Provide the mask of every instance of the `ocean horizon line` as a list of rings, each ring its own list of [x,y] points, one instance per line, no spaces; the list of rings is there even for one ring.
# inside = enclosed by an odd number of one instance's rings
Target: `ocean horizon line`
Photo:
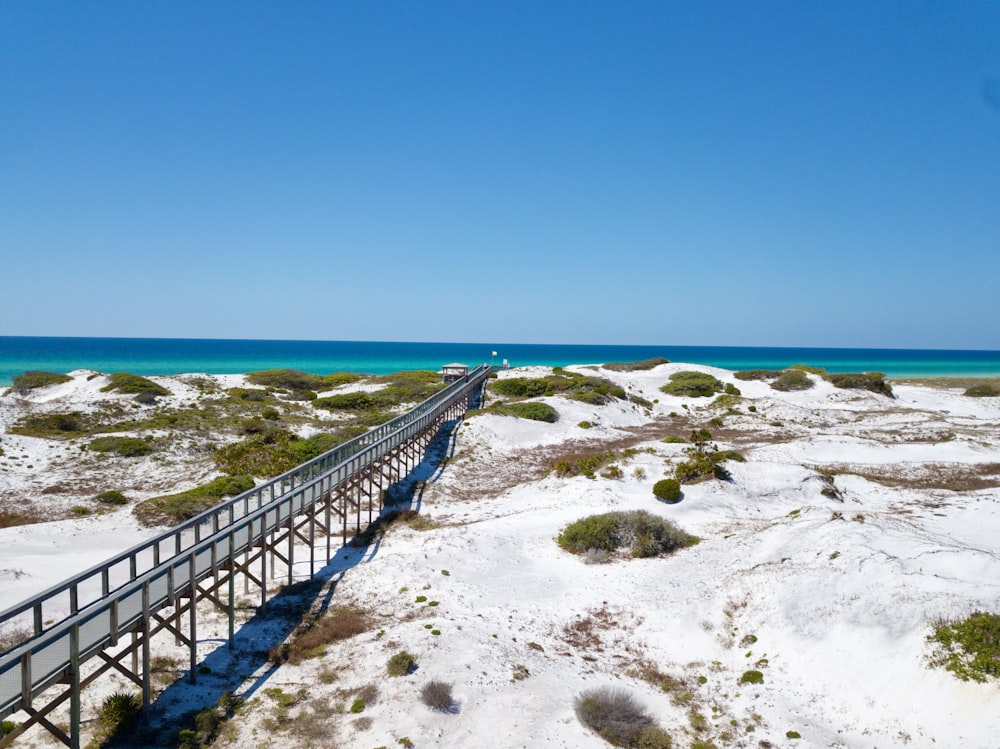
[[[631,361],[660,357],[676,362],[714,366],[730,370],[759,369],[781,369],[798,364],[821,367],[831,372],[878,371],[890,377],[1000,377],[1000,351],[969,349],[921,349],[806,347],[702,346],[614,344],[527,344],[523,343],[340,341],[256,339],[0,336],[0,385],[10,385],[14,377],[32,369],[64,373],[82,368],[102,372],[127,372],[149,376],[191,373],[238,374],[264,369],[289,368],[320,374],[346,371],[379,375],[409,369],[435,369],[452,362],[558,366],[598,364],[613,361]]]

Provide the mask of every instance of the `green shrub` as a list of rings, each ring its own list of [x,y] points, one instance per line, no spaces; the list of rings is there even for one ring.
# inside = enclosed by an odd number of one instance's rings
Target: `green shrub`
[[[110,490],[101,493],[95,496],[94,500],[103,504],[120,505],[124,505],[128,503],[128,499],[121,492],[114,490]]]
[[[758,670],[748,670],[742,674],[739,680],[739,684],[764,684],[764,678],[762,672]]]
[[[168,525],[176,525],[199,514],[221,502],[223,497],[234,496],[253,488],[254,484],[251,476],[222,476],[208,483],[180,493],[151,498],[136,505],[133,512],[140,524],[145,526]]]
[[[228,474],[266,477],[274,477],[332,449],[345,440],[341,437],[320,432],[305,439],[284,430],[266,429],[241,441],[216,450],[214,457],[217,467]]]
[[[667,444],[687,444],[689,441],[685,438],[675,435],[669,435],[660,441]]]
[[[668,359],[661,357],[652,358],[630,362],[609,362],[602,365],[605,370],[627,372],[645,370],[650,370],[660,365],[669,363]]]
[[[529,402],[495,403],[490,407],[490,411],[498,414],[551,423],[558,421],[559,416],[557,411],[551,405],[535,401]]]
[[[1000,390],[989,384],[984,383],[971,386],[965,390],[964,395],[970,397],[996,397],[1000,396]]]
[[[794,740],[795,739],[800,739],[802,735],[798,732],[793,730],[788,730],[790,731],[786,731],[786,738]]]
[[[134,394],[149,393],[160,396],[168,396],[172,393],[167,389],[144,377],[123,372],[109,375],[110,383],[101,389],[101,392],[110,392],[115,391],[125,394]]]
[[[675,502],[680,500],[683,496],[679,480],[674,479],[663,479],[655,483],[653,487],[653,494],[659,499],[670,502]]]
[[[87,445],[87,449],[96,452],[110,452],[126,457],[137,457],[146,455],[153,452],[153,447],[143,439],[131,437],[121,437],[109,436],[96,438]]]
[[[828,380],[836,387],[843,389],[856,389],[867,390],[879,394],[892,397],[893,393],[890,385],[885,381],[885,374],[874,372],[868,373],[844,373],[827,375]]]
[[[788,369],[781,373],[770,385],[772,389],[783,392],[807,390],[814,386],[812,379],[803,371],[799,369]]]
[[[710,374],[694,371],[683,371],[672,374],[669,382],[659,389],[666,394],[684,397],[709,397],[723,390],[723,384],[716,378]]]
[[[585,420],[578,423],[578,427],[582,428],[583,429],[589,429],[593,427],[593,426],[592,422]]]
[[[416,660],[413,655],[405,651],[401,651],[393,655],[387,662],[387,669],[388,675],[393,677],[404,676],[410,673],[414,668],[416,664]]]
[[[677,464],[674,469],[675,477],[681,484],[692,484],[714,478],[727,481],[731,476],[728,470],[721,465],[722,459],[717,452],[710,453],[695,449],[688,449],[686,453],[688,457],[683,461]]]
[[[934,624],[932,633],[927,639],[935,648],[929,659],[929,665],[937,667],[943,667],[963,681],[985,682],[989,679],[1000,679],[1000,614],[978,611],[961,620],[941,621]]]
[[[102,745],[113,738],[127,734],[137,719],[142,707],[141,697],[137,694],[131,692],[119,691],[110,695],[103,700],[98,711],[96,731],[98,735],[98,743]]]
[[[801,364],[796,364],[788,368],[799,370],[825,378],[827,377],[827,372],[824,368]]]
[[[575,554],[583,554],[594,549],[611,553],[623,547],[628,547],[633,557],[646,557],[664,555],[698,542],[696,538],[687,534],[669,521],[644,511],[619,511],[585,517],[567,525],[556,539],[561,548]]]
[[[12,381],[14,390],[19,391],[26,391],[71,381],[71,377],[65,374],[35,370],[30,370],[21,375],[13,376]]]
[[[725,395],[736,396],[741,396],[741,392],[738,387],[731,383],[726,383],[724,389]]]
[[[374,409],[377,405],[371,395],[365,392],[357,391],[318,398],[312,401],[314,407],[332,411],[357,411]]]

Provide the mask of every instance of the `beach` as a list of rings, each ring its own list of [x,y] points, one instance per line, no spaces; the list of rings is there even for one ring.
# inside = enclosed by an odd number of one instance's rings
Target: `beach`
[[[508,399],[490,386],[484,410],[468,417],[405,488],[425,523],[393,525],[375,545],[343,549],[320,577],[329,604],[365,612],[367,626],[300,663],[277,664],[263,656],[286,638],[298,599],[291,594],[265,616],[246,594],[234,652],[225,647],[226,619],[205,609],[197,652],[206,669],[195,687],[184,682],[186,652],[167,635],[153,642],[154,652],[168,665],[158,683],[153,719],[175,727],[230,691],[247,701],[214,740],[213,746],[603,747],[609,744],[578,720],[573,703],[585,690],[610,686],[632,694],[679,747],[995,747],[1000,730],[999,682],[962,681],[946,669],[930,667],[932,625],[1000,606],[1000,397],[967,397],[964,387],[890,380],[891,394],[837,387],[823,375],[805,371],[808,389],[775,390],[770,379],[740,378],[730,369],[674,362],[628,372],[591,364],[566,366],[567,377],[602,377],[624,393],[598,404],[558,393],[531,398],[555,410],[555,422],[514,418],[488,408]],[[68,381],[0,396],[2,510],[41,521],[0,528],[0,608],[5,608],[156,533],[131,514],[138,502],[202,484],[220,474],[213,452],[245,437],[228,422],[176,429],[148,419],[157,408],[172,415],[202,410],[232,391],[260,389],[241,374],[191,374],[149,377],[170,393],[147,405],[107,388],[107,375],[78,369]],[[570,523],[592,514],[641,510],[670,521],[700,541],[662,557],[596,560],[568,552],[555,540]],[[114,434],[149,440],[156,450],[131,458],[86,449],[93,435],[56,439],[12,433],[27,415],[64,414],[135,420],[142,427]],[[728,475],[685,485],[679,502],[658,501],[652,488],[688,458],[696,430],[707,430]],[[342,417],[277,394],[271,404],[281,425],[303,437],[336,427]],[[662,391],[681,372],[699,372],[727,387],[707,398]],[[432,679],[453,685],[451,709],[434,711],[421,702],[421,689]],[[93,714],[107,695],[130,684],[108,675],[84,691],[84,713]],[[530,366],[499,372],[498,381],[554,376],[551,367]],[[404,676],[387,676],[386,661],[401,651],[413,655],[416,667]],[[317,392],[319,397],[383,388],[360,381]],[[16,741],[17,747],[56,745],[37,728]],[[93,497],[111,489],[126,495],[126,505],[100,504]],[[308,578],[308,564],[293,569],[297,581]]]

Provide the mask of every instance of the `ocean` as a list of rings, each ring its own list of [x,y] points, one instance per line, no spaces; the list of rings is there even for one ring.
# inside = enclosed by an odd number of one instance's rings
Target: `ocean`
[[[408,369],[438,369],[446,363],[459,362],[469,364],[509,362],[510,366],[587,364],[664,357],[674,361],[710,365],[735,370],[760,368],[777,369],[801,363],[824,368],[831,372],[880,371],[892,378],[942,376],[961,377],[1000,376],[1000,351],[730,347],[651,345],[574,345],[546,344],[251,340],[22,337],[0,337],[0,385],[10,385],[13,377],[28,370],[67,372],[77,369],[156,375],[187,373],[225,374],[275,368],[291,368],[319,374],[341,371],[381,374]]]

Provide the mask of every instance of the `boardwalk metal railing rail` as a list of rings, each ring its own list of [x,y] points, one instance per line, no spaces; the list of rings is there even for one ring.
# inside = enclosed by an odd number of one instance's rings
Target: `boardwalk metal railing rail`
[[[0,626],[32,611],[33,636],[0,656],[0,718],[6,718],[21,709],[30,708],[33,697],[69,676],[79,680],[79,664],[106,648],[115,646],[121,636],[135,630],[138,622],[147,621],[152,613],[175,604],[178,598],[194,595],[197,582],[231,568],[235,557],[264,542],[265,537],[290,525],[295,516],[314,511],[340,486],[432,426],[441,415],[479,389],[491,371],[485,364],[405,413],[249,491],[225,501],[198,516],[73,577],[0,614]],[[46,627],[45,607],[68,606],[69,617]],[[288,563],[290,576],[294,537],[289,534]],[[233,582],[230,574],[230,603]]]

